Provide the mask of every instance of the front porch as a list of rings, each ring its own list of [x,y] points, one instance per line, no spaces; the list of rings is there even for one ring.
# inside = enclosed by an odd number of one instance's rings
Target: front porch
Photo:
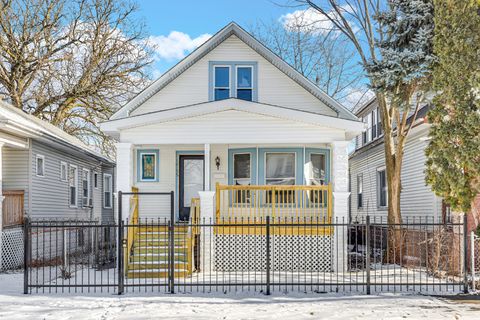
[[[347,188],[346,142],[342,141],[329,144],[325,143],[296,145],[274,144],[215,144],[193,145],[138,145],[119,143],[117,154],[118,168],[117,181],[119,190],[128,191],[133,187],[142,192],[175,192],[174,211],[176,221],[188,221],[192,198],[201,198],[202,218],[212,219],[217,222],[221,219],[249,219],[253,222],[270,215],[272,219],[303,221],[311,220],[330,221],[334,215],[335,201]],[[170,219],[170,204],[168,200],[139,199],[140,218]],[[346,206],[342,215],[346,215]]]

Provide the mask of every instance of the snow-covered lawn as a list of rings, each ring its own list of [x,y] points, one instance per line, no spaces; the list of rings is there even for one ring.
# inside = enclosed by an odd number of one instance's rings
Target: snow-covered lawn
[[[474,319],[480,319],[480,303],[463,303],[426,296],[400,295],[389,294],[368,296],[364,295],[302,294],[285,294],[277,293],[268,297],[261,294],[243,293],[233,294],[177,294],[173,295],[157,293],[151,294],[130,294],[123,296],[108,294],[99,295],[45,294],[22,295],[22,274],[16,274],[0,274],[0,319],[73,319],[77,320],[84,319],[364,319]]]

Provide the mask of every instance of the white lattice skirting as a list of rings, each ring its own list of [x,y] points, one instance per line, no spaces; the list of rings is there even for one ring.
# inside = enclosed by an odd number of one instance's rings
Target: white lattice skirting
[[[298,236],[276,235],[271,237],[270,243],[271,259],[271,266],[272,270],[285,271],[324,271],[328,272],[332,271],[333,265],[333,247],[332,236]],[[214,240],[214,266],[216,271],[261,271],[266,269],[266,237],[261,235],[215,235]]]
[[[1,232],[2,240],[2,262],[0,268],[2,270],[7,270],[19,268],[23,266],[24,252],[23,236],[23,232],[22,228],[11,229],[5,230]]]

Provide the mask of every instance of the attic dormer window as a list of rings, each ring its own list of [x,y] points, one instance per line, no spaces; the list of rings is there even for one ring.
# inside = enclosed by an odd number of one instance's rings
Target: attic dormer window
[[[257,101],[257,62],[239,61],[240,62],[224,61],[209,61],[209,67],[209,101],[216,101],[231,98],[235,98],[250,101]]]
[[[236,94],[237,98],[243,100],[252,101],[252,93],[253,89],[252,80],[253,66],[237,66],[236,72],[237,76],[237,81],[236,86],[237,90]]]
[[[220,100],[227,99],[230,97],[230,66],[215,66],[214,70],[214,101]]]

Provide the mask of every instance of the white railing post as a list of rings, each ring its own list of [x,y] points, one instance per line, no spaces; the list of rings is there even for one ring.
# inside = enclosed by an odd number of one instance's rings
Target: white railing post
[[[209,272],[213,271],[213,266],[212,259],[214,259],[214,235],[213,231],[214,227],[212,226],[215,222],[215,207],[214,202],[215,192],[211,191],[203,191],[199,192],[200,200],[200,225],[207,224],[204,227],[200,226],[201,238],[200,243],[201,249],[199,254],[204,256],[200,258],[201,264],[200,268],[202,272]]]

